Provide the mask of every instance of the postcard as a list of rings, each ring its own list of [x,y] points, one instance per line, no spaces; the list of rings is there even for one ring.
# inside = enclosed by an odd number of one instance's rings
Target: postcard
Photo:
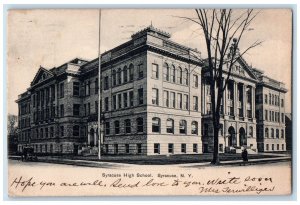
[[[212,8],[178,9],[100,9],[10,9],[7,18],[7,60],[8,190],[10,197],[33,196],[164,196],[267,195],[290,195],[292,188],[292,86],[292,9],[216,9]]]

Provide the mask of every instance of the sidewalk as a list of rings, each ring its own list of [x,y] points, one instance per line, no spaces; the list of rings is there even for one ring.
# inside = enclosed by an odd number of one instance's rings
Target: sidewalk
[[[170,158],[166,157],[154,158],[154,159],[150,156],[148,156],[148,159],[152,159],[153,164],[149,163],[142,163],[138,160],[136,164],[134,160],[129,162],[128,159],[126,161],[126,157],[118,156],[114,157],[108,156],[103,156],[103,159],[99,160],[94,156],[91,161],[91,156],[84,159],[70,159],[61,157],[49,156],[42,156],[38,157],[38,162],[46,163],[50,163],[72,165],[78,166],[97,167],[116,167],[120,166],[124,167],[129,166],[142,166],[146,165],[157,166],[162,166],[166,165],[171,166],[183,166],[187,167],[200,166],[211,166],[209,158],[204,158],[200,159],[199,155],[194,159],[199,159],[191,162],[188,160],[185,162],[181,160],[175,163],[155,163],[155,160],[160,160],[166,161]],[[257,158],[251,158],[251,154],[249,157],[249,162],[245,163],[240,159],[226,160],[220,160],[220,166],[233,165],[240,166],[245,164],[250,165],[255,164],[271,163],[275,163],[281,161],[290,161],[291,157],[287,155],[283,156],[283,154],[278,155],[272,154],[271,155],[262,155],[261,154],[262,158],[258,158],[260,155],[257,156]],[[20,156],[10,156],[9,159],[20,160]],[[125,159],[121,162],[123,158]],[[270,156],[272,157],[266,157]]]

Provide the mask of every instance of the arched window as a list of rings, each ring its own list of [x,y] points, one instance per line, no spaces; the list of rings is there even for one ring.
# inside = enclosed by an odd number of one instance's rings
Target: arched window
[[[40,138],[41,138],[45,137],[43,135],[43,129],[41,127],[40,132]]]
[[[267,128],[265,128],[265,137],[268,138],[269,136],[269,129]]]
[[[279,129],[276,129],[276,138],[279,138]]]
[[[169,81],[169,77],[170,69],[167,63],[165,63],[163,67],[163,78],[165,81]]]
[[[120,67],[117,72],[117,81],[119,85],[122,84],[122,72]]]
[[[175,74],[176,76],[175,72],[176,74],[176,69],[174,65],[172,65],[170,77],[171,82],[175,83],[176,81],[176,77]]]
[[[274,138],[274,130],[275,129],[271,128],[271,137]]]
[[[249,134],[252,138],[253,136],[253,127],[251,125],[249,128]]]
[[[284,130],[282,128],[281,133],[281,138],[284,138]]]
[[[183,83],[186,85],[188,85],[188,71],[186,68],[183,75]]]
[[[120,132],[120,125],[119,121],[116,121],[114,122],[115,134],[119,134]]]
[[[73,136],[77,136],[75,137],[79,136],[79,125],[74,125],[73,128]]]
[[[133,64],[130,64],[129,67],[129,81],[133,81],[133,77],[134,79],[133,75],[134,76],[133,74],[134,72],[134,68]]]
[[[127,83],[128,81],[128,69],[126,65],[123,70],[123,75],[124,83]]]
[[[131,120],[130,119],[126,119],[125,122],[125,133],[131,133]]]
[[[186,128],[187,125],[185,120],[180,120],[179,123],[179,133],[182,134],[186,134],[187,132],[187,126]]]
[[[138,118],[136,119],[137,125],[137,132],[140,133],[144,131],[143,128],[143,118]]]
[[[167,119],[166,124],[166,132],[169,133],[174,133],[174,120],[172,119]]]
[[[113,70],[112,73],[112,85],[115,86],[116,84],[116,70]]]
[[[191,123],[191,134],[193,134],[197,135],[198,133],[198,122],[194,121]]]
[[[156,117],[155,117],[153,118],[152,119],[152,132],[159,133],[160,131],[160,119]]]
[[[182,68],[180,66],[178,69],[178,73],[177,77],[178,79],[178,83],[182,84],[183,80],[182,78],[183,74]]]

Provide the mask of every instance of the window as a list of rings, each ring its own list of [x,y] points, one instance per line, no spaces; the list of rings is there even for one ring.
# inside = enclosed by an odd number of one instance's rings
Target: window
[[[172,119],[167,119],[166,126],[166,132],[168,133],[172,133],[173,135],[174,131],[174,120]]]
[[[63,137],[64,135],[64,126],[60,126],[60,136]]]
[[[118,144],[114,144],[114,153],[117,154],[118,152]]]
[[[169,153],[173,154],[174,152],[174,144],[170,143],[168,145],[168,153]]]
[[[116,70],[113,70],[112,73],[112,85],[115,86],[116,86]]]
[[[193,96],[193,109],[194,111],[198,111],[198,96]]]
[[[168,65],[166,62],[163,67],[163,78],[165,81],[169,81],[169,70],[170,70]]]
[[[185,71],[183,75],[183,83],[186,85],[188,85],[188,71],[186,68]]]
[[[268,118],[268,112],[269,111],[265,110],[265,119],[267,122]]]
[[[136,123],[137,121],[137,131],[138,133],[142,133],[143,131],[143,118],[137,118]]]
[[[98,94],[99,90],[99,81],[97,77],[95,80],[95,94]]]
[[[160,144],[156,143],[154,145],[154,153],[156,154],[160,154]]]
[[[284,123],[284,113],[281,113],[281,122]]]
[[[271,128],[271,137],[274,138],[274,130],[275,129]]]
[[[169,92],[168,91],[164,91],[164,105],[165,107],[169,107]]]
[[[179,133],[182,134],[186,134],[187,133],[186,130],[187,132],[186,127],[186,121],[184,120],[180,120],[179,123]]]
[[[143,64],[139,64],[138,67],[138,78],[143,78]]]
[[[272,94],[272,105],[274,105],[274,94]]]
[[[272,144],[272,151],[274,151],[274,144]]]
[[[269,129],[267,128],[265,128],[265,137],[268,138],[269,136]]]
[[[176,75],[175,77],[176,70],[174,64],[171,69],[170,78],[171,82],[175,83],[176,81]]]
[[[74,127],[73,125],[73,136],[78,137],[79,135],[79,125],[75,125]]]
[[[120,125],[119,121],[116,121],[114,122],[115,134],[119,134],[120,132]]]
[[[125,153],[127,153],[128,155],[129,151],[129,144],[125,144]]]
[[[193,75],[193,83],[194,87],[198,88],[198,75],[194,74]]]
[[[152,132],[159,133],[160,131],[160,119],[156,117],[154,118],[152,118]]]
[[[108,90],[109,88],[109,80],[108,76],[105,76],[104,79],[104,90]]]
[[[134,97],[133,93],[134,95],[133,91],[130,91],[129,94],[129,104],[131,108],[134,104],[133,103],[133,95]]]
[[[126,96],[128,96],[126,92],[124,93],[123,94],[123,104],[124,108],[128,107],[128,97]]]
[[[183,100],[184,109],[188,110],[188,104],[189,100],[188,99],[188,95],[184,94],[184,99],[183,97],[184,102]]]
[[[271,93],[270,95],[269,93],[269,103],[271,106],[272,97]]]
[[[127,83],[128,81],[128,70],[126,65],[123,70],[123,75],[124,83]]]
[[[143,104],[143,88],[139,88],[138,91],[138,99],[139,105]]]
[[[116,105],[117,107],[116,96],[115,94],[113,97],[113,109],[116,110],[117,109]]]
[[[159,74],[158,65],[156,64],[152,64],[152,78],[157,79],[159,78]]]
[[[191,123],[191,134],[193,134],[197,135],[198,133],[198,122],[194,121]]]
[[[134,71],[134,67],[133,64],[130,64],[129,69],[129,81],[133,81],[134,76],[133,72],[134,72],[133,69]]]
[[[60,117],[64,117],[64,104],[61,104],[60,107]]]
[[[87,106],[88,106],[87,109],[87,115],[90,115],[90,103],[88,103]]]
[[[73,82],[73,96],[79,96],[79,92],[80,84],[79,82]]]
[[[178,108],[181,109],[182,109],[182,94],[180,93],[177,94],[178,104]]]
[[[87,81],[85,84],[85,95],[88,96],[90,95],[90,81]]]
[[[253,136],[253,127],[251,125],[249,128],[249,134],[252,138]]]
[[[266,144],[266,151],[269,151],[269,144]]]
[[[170,107],[175,108],[175,92],[170,92]]]
[[[48,128],[45,128],[45,138],[48,138]]]
[[[52,127],[50,127],[50,138],[53,138],[54,136],[54,128]]]
[[[60,98],[63,98],[64,96],[64,83],[61,83],[60,86]]]
[[[281,133],[281,138],[284,138],[284,130],[282,128]]]
[[[79,116],[80,114],[80,104],[73,104],[73,116]]]
[[[281,99],[281,107],[284,107],[284,99]]]
[[[276,129],[276,138],[279,138],[279,129]]]
[[[154,88],[152,88],[152,104],[154,105],[158,105],[159,104],[158,99],[159,101],[158,96],[158,89]]]
[[[125,133],[131,133],[131,120],[130,119],[126,119],[125,122]]]
[[[122,72],[120,67],[117,72],[117,81],[118,85],[122,84]]]
[[[118,95],[118,109],[121,109],[122,107],[122,94],[118,94],[117,97]]]
[[[181,151],[182,153],[186,153],[186,144],[181,144]]]
[[[223,144],[219,144],[219,152],[223,152]]]
[[[285,150],[285,147],[283,143],[282,146],[282,150]]]
[[[177,80],[178,78],[178,83],[182,84],[183,80],[182,78],[183,76],[183,72],[181,67],[179,67],[178,71]]]
[[[105,122],[105,134],[108,135],[110,134],[110,122]]]
[[[265,94],[265,104],[269,103],[268,102],[268,96],[269,95]]]
[[[279,144],[277,144],[277,150],[279,150]]]
[[[108,111],[109,109],[109,98],[107,97],[105,97],[104,102],[105,111]],[[97,109],[98,107],[98,103],[96,100],[97,104]],[[97,110],[96,112],[98,113]],[[96,103],[95,104],[96,106]]]
[[[193,151],[194,153],[198,153],[198,144],[193,144]]]
[[[138,154],[142,153],[142,144],[137,144],[137,152]]]

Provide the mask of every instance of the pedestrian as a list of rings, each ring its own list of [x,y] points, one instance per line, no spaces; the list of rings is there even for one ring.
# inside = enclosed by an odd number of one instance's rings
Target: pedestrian
[[[243,162],[244,166],[247,161],[248,163],[248,153],[246,149],[245,148],[242,152],[242,157],[244,164]]]

